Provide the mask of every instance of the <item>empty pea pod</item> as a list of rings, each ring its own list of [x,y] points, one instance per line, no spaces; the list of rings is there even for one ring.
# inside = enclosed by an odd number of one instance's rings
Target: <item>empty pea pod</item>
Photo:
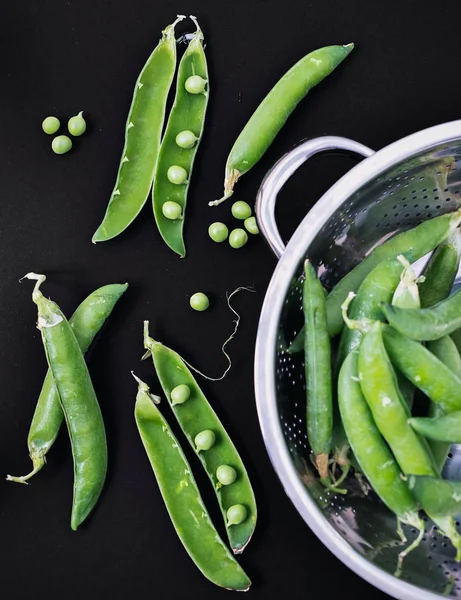
[[[181,257],[185,257],[186,251],[183,237],[184,219],[186,207],[188,189],[195,157],[203,130],[209,93],[208,85],[206,92],[198,94],[191,93],[186,89],[185,84],[189,77],[197,75],[208,81],[207,63],[203,47],[203,34],[195,18],[191,17],[195,22],[197,29],[191,41],[180,62],[178,70],[176,94],[160,149],[153,189],[153,207],[155,219],[160,233],[167,245]],[[165,218],[162,209],[165,202],[176,202],[182,209],[182,218],[174,220]],[[169,170],[172,166],[179,167],[187,176],[179,185],[173,182],[168,176]],[[178,135],[187,133],[195,135],[195,144],[178,144]]]
[[[27,443],[31,460],[33,464],[33,470],[26,476],[15,477],[8,475],[6,479],[20,483],[25,483],[44,466],[46,455],[55,441],[64,418],[59,399],[59,395],[53,381],[52,373],[48,369],[37,403],[29,431]],[[83,353],[85,353],[111,313],[116,303],[127,288],[129,284],[109,284],[96,290],[81,303],[69,321],[71,327]]]
[[[160,400],[150,394],[148,386],[137,378],[138,390],[135,407],[135,418],[140,436],[156,478],[161,493],[170,517],[180,539],[189,555],[204,576],[217,585],[232,590],[246,591],[250,588],[251,582],[225,545],[215,528],[204,504],[186,456],[166,421],[155,404]]]
[[[461,222],[461,210],[453,213],[442,215],[426,221],[415,227],[399,234],[373,249],[362,261],[337,283],[327,297],[327,317],[330,336],[336,335],[342,331],[344,323],[342,318],[341,307],[349,292],[355,292],[368,274],[382,261],[403,254],[409,262],[413,262],[433,250],[450,235],[451,235]]]
[[[125,230],[137,216],[147,200],[152,183],[159,152],[167,99],[176,68],[176,53],[175,26],[185,16],[178,16],[175,22],[164,29],[160,42],[146,62],[137,80],[125,130],[125,142],[115,185],[103,220],[93,236],[93,243],[106,241],[115,237]]]
[[[226,512],[232,505],[243,504],[247,510],[247,518],[241,523],[229,527],[227,531],[232,550],[236,554],[241,553],[250,540],[255,528],[257,516],[257,509],[253,490],[244,465],[232,441],[184,361],[177,353],[149,337],[147,320],[144,324],[144,346],[153,359],[158,378],[175,416],[184,433],[200,460],[213,485],[225,522],[227,522]],[[204,430],[211,430],[215,436],[214,444],[207,450],[197,448],[195,441],[197,435]],[[173,406],[170,393],[180,385],[186,385],[191,392],[186,402]],[[235,470],[236,478],[231,484],[225,484],[219,480],[217,473],[222,466],[230,467]],[[226,470],[225,476],[231,473]]]
[[[281,78],[267,95],[253,114],[233,145],[227,160],[225,171],[224,194],[221,199],[208,203],[212,206],[218,205],[232,195],[235,184],[241,176],[250,170],[262,157],[292,112],[309,91],[327,76],[347,57],[354,47],[353,43],[343,46],[330,46],[318,49],[308,54],[300,60]]]
[[[71,529],[76,530],[86,518],[95,506],[103,487],[107,470],[107,446],[104,425],[101,412],[86,364],[81,350],[72,328],[57,304],[43,296],[40,287],[46,276],[29,273],[24,277],[37,280],[32,297],[38,308],[38,323],[47,359],[59,396],[70,437],[74,464],[74,484],[71,523]]]

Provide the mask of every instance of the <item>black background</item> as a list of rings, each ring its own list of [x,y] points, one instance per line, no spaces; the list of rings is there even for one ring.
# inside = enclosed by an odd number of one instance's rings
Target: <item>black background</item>
[[[276,261],[261,238],[252,238],[242,251],[210,242],[206,229],[214,219],[233,223],[229,203],[210,209],[206,203],[220,195],[225,161],[233,141],[265,93],[292,64],[310,50],[328,44],[356,42],[356,50],[336,72],[304,100],[258,166],[239,183],[235,197],[252,202],[264,173],[283,152],[305,137],[326,133],[348,136],[377,149],[413,131],[460,117],[459,38],[461,4],[397,0],[376,3],[354,0],[289,1],[261,0],[154,2],[143,0],[45,0],[3,3],[0,24],[0,390],[0,471],[21,474],[29,469],[25,438],[46,367],[35,319],[31,282],[17,283],[27,271],[45,272],[49,279],[43,288],[69,314],[93,288],[114,281],[131,283],[90,357],[90,368],[106,421],[111,468],[102,500],[90,521],[75,534],[69,525],[72,490],[72,460],[64,431],[49,456],[48,465],[28,488],[0,480],[0,554],[2,597],[10,599],[42,598],[57,599],[148,597],[209,599],[230,596],[201,577],[174,534],[134,425],[133,410],[136,386],[129,373],[133,369],[160,392],[150,361],[141,364],[143,319],[150,319],[152,333],[209,374],[219,374],[226,364],[218,349],[232,327],[232,316],[225,303],[225,293],[241,285],[254,285],[257,294],[243,293],[234,300],[242,315],[241,331],[230,347],[234,365],[224,382],[202,384],[245,458],[259,503],[260,516],[256,534],[240,561],[253,580],[253,598],[354,598],[361,594],[372,600],[386,597],[345,568],[313,535],[287,499],[270,464],[259,431],[253,392],[253,350],[260,307]],[[186,230],[187,258],[181,261],[167,249],[156,232],[149,205],[125,234],[110,242],[92,246],[91,237],[103,215],[116,173],[134,81],[164,28],[179,12],[197,14],[206,36],[211,85],[207,123],[191,186]],[[279,220],[287,238],[306,211],[332,183],[354,163],[349,158],[322,157],[299,171],[280,197]],[[41,119],[52,113],[65,120],[83,109],[91,126],[69,155],[55,156],[50,149],[51,139],[40,130]],[[188,296],[199,289],[210,294],[213,307],[204,314],[195,313],[188,307]],[[199,468],[195,470],[216,523],[221,523],[209,486]],[[177,32],[193,29],[190,21]]]

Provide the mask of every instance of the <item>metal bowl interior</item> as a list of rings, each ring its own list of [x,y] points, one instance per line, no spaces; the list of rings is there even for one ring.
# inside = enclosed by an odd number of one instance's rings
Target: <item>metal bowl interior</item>
[[[303,324],[300,279],[304,260],[308,256],[315,266],[324,285],[328,290],[377,245],[396,233],[412,227],[424,220],[457,209],[461,204],[461,120],[435,127],[408,137],[378,152],[354,168],[326,193],[302,222],[289,244],[276,269],[267,293],[259,324],[255,363],[255,381],[258,410],[262,431],[271,460],[287,492],[303,518],[324,543],[344,562],[365,579],[396,598],[421,600],[445,597],[461,598],[461,565],[454,561],[454,549],[429,520],[423,544],[405,559],[400,579],[394,576],[398,555],[403,546],[396,533],[396,518],[372,492],[366,496],[354,475],[347,479],[348,495],[341,496],[326,492],[312,470],[306,432],[303,353],[290,355],[286,350]],[[445,470],[452,478],[461,479],[461,446],[454,446]],[[406,528],[408,540],[414,539],[416,531]]]

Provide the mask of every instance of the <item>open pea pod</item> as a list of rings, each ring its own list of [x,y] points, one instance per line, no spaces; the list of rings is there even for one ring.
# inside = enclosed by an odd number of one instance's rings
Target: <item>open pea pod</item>
[[[232,550],[236,554],[243,552],[255,529],[257,517],[257,507],[252,487],[244,465],[233,443],[218,417],[206,398],[186,364],[179,354],[149,337],[147,320],[144,324],[144,346],[151,355],[160,383],[181,428],[200,460],[213,485],[227,528],[227,533]],[[240,524],[228,525],[227,512],[231,507],[242,505],[246,508],[246,517]],[[198,450],[195,441],[196,436],[205,431],[214,433],[214,443],[206,449]],[[225,465],[236,471],[236,480],[227,485],[218,479],[217,469]],[[183,392],[181,399],[172,400],[172,391],[180,386],[179,391]]]

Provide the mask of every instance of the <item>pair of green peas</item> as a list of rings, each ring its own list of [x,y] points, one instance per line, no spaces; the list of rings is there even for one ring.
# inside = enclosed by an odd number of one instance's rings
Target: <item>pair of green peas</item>
[[[171,165],[167,172],[167,177],[170,182],[175,185],[180,185],[187,184],[188,173],[182,166],[176,165]],[[206,80],[198,75],[192,75],[185,81],[185,90],[193,95],[205,93]],[[175,140],[177,145],[183,149],[190,149],[194,147],[199,138],[190,130],[183,130],[177,134]],[[172,201],[166,201],[162,207],[162,212],[165,218],[172,220],[176,220],[182,218],[182,209],[179,203]]]
[[[234,217],[239,220],[243,220],[245,229],[239,228],[234,229],[230,234],[227,226],[221,222],[215,222],[210,225],[208,231],[210,238],[217,243],[223,243],[228,237],[230,246],[236,249],[243,247],[247,243],[248,239],[247,231],[253,235],[257,235],[259,231],[255,218],[252,214],[252,210],[248,203],[241,201],[237,201],[232,206],[231,212]]]
[[[204,430],[195,435],[194,442],[198,452],[210,450],[216,444],[216,438],[215,433],[211,430]],[[237,525],[241,524],[247,517],[248,512],[245,506],[241,504],[236,504],[229,507],[226,513],[228,526]],[[218,467],[216,471],[216,477],[220,486],[226,485],[230,485],[236,481],[237,477],[237,472],[234,467],[224,464]],[[189,386],[181,384],[171,390],[171,401],[173,406],[184,404],[189,399],[191,392]]]
[[[77,115],[71,117],[68,122],[68,130],[71,135],[75,137],[81,136],[85,132],[87,127],[85,119],[83,117],[83,110]],[[66,135],[59,135],[52,140],[52,151],[60,155],[69,152],[72,147],[72,140]],[[42,121],[42,128],[45,133],[49,135],[54,135],[59,129],[61,125],[59,119],[53,116],[49,116]]]

